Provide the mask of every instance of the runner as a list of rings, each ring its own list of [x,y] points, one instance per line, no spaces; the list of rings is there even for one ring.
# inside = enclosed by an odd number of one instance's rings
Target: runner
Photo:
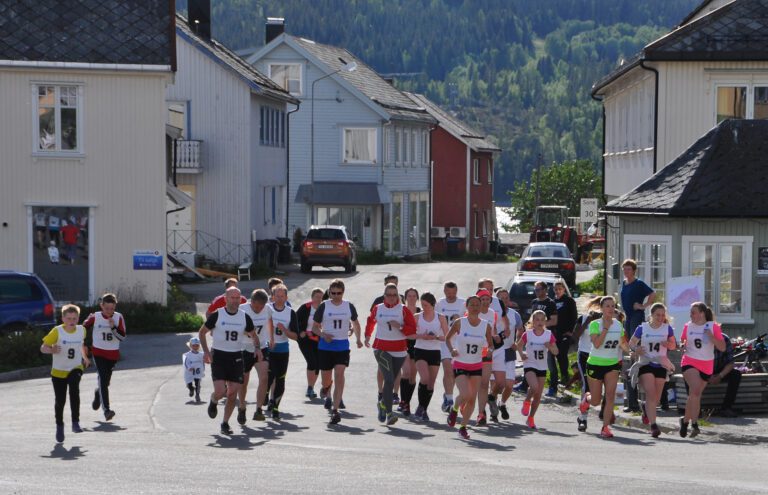
[[[288,289],[284,284],[280,283],[272,287],[272,301],[270,308],[274,331],[274,347],[270,350],[269,361],[269,387],[273,393],[268,406],[271,410],[273,420],[280,420],[279,406],[285,390],[285,382],[289,360],[289,340],[297,340],[299,331],[296,314],[288,303]]]
[[[425,291],[420,299],[423,312],[416,315],[416,337],[414,346],[415,366],[419,374],[418,397],[418,406],[415,413],[416,418],[429,422],[428,407],[434,392],[434,386],[440,367],[441,356],[440,349],[444,342],[449,329],[446,318],[435,311],[436,300],[433,294]]]
[[[44,337],[39,352],[52,355],[51,377],[55,398],[56,442],[61,443],[65,440],[63,413],[69,391],[72,428],[72,433],[79,433],[83,431],[79,424],[79,411],[80,403],[79,386],[84,368],[90,365],[85,344],[86,331],[84,327],[77,324],[79,317],[80,309],[75,305],[69,304],[62,307],[62,324],[55,327]]]
[[[456,282],[448,281],[444,283],[443,293],[445,297],[441,298],[435,306],[435,311],[440,315],[446,318],[449,328],[456,319],[461,317],[465,312],[465,299],[457,297],[458,290]],[[449,412],[454,403],[453,394],[455,386],[455,378],[452,366],[452,357],[444,341],[440,345],[441,355],[441,360],[443,371],[443,385],[444,391],[441,409],[445,414]]]
[[[490,348],[484,347],[482,353],[482,372],[480,385],[477,391],[478,395],[478,409],[477,426],[487,426],[487,421],[485,407],[489,400],[489,387],[492,368],[492,361],[495,347]],[[489,323],[492,329],[492,336],[494,344],[499,347],[503,344],[499,334],[504,332],[504,325],[498,313],[490,307],[492,300],[491,293],[485,289],[479,289],[476,295],[480,298],[481,304],[481,309],[478,316]],[[498,416],[498,410],[494,401],[491,411],[494,416]]]
[[[643,424],[650,424],[652,437],[656,438],[662,433],[656,422],[656,407],[660,400],[667,378],[667,370],[661,361],[667,361],[667,350],[675,350],[677,346],[673,329],[668,323],[666,317],[666,307],[660,303],[654,303],[651,308],[651,322],[645,322],[638,326],[629,342],[629,348],[639,356],[638,365],[638,380],[645,392],[646,400],[641,405]]]
[[[400,384],[401,375],[399,373],[395,378],[393,389],[393,404],[399,404],[400,400],[398,395]],[[399,282],[398,276],[390,273],[384,277],[384,284],[385,286],[391,283],[397,286]],[[378,401],[381,401],[382,395],[382,389],[384,378],[381,372],[377,372],[378,397]],[[376,297],[371,306],[371,312],[378,305],[385,302],[385,297],[383,294]],[[401,293],[399,296],[402,303],[405,304],[405,298]]]
[[[337,424],[341,421],[340,410],[345,383],[345,370],[349,366],[350,356],[349,334],[350,322],[356,339],[357,348],[362,348],[361,332],[356,309],[350,302],[343,299],[345,288],[344,282],[338,278],[331,282],[329,289],[330,300],[322,302],[314,313],[312,332],[321,339],[318,344],[318,359],[322,377],[322,387],[326,392],[325,408],[330,410],[331,415],[330,424]],[[331,384],[335,384],[332,401],[330,394]]]
[[[377,402],[378,420],[392,426],[397,420],[397,416],[392,413],[393,402],[392,398],[394,381],[400,370],[407,353],[407,337],[416,333],[414,315],[401,303],[396,284],[391,283],[386,285],[384,293],[385,301],[373,307],[367,321],[365,333],[365,346],[370,347],[370,339],[375,327],[376,337],[373,344],[374,354],[378,364],[378,372],[383,376],[383,383],[381,389],[381,399]]]
[[[307,365],[306,373],[307,377],[307,390],[305,395],[309,400],[314,399],[317,395],[314,390],[319,374],[318,351],[318,338],[312,331],[314,315],[324,296],[324,291],[319,288],[314,288],[311,293],[311,301],[301,305],[296,312],[299,330],[300,328],[298,343]],[[321,396],[323,395],[323,391],[321,387]]]
[[[214,388],[208,407],[208,414],[211,419],[216,418],[218,401],[226,395],[227,399],[225,406],[223,420],[220,427],[221,434],[226,435],[234,434],[228,422],[235,407],[238,393],[244,378],[243,347],[243,341],[246,337],[252,339],[254,344],[258,344],[252,319],[240,309],[241,292],[237,287],[229,287],[225,293],[226,306],[213,312],[201,327],[198,336],[204,351],[204,361],[211,365],[211,371]],[[205,337],[210,331],[212,338],[210,349]]]
[[[92,356],[97,370],[98,379],[92,403],[93,410],[98,410],[100,406],[107,422],[115,417],[115,411],[111,409],[110,404],[109,387],[113,370],[120,357],[119,349],[121,341],[125,339],[126,335],[125,321],[122,315],[116,311],[117,299],[113,293],[106,293],[100,299],[100,305],[101,311],[88,316],[82,325],[89,331],[85,341],[90,343]]]
[[[516,377],[516,343],[524,330],[522,319],[519,313],[510,307],[508,300],[509,295],[507,289],[499,289],[496,294],[501,303],[507,308],[507,316],[510,322],[510,329],[502,332],[503,346],[493,352],[491,392],[488,397],[488,401],[491,407],[491,420],[497,423],[499,412],[504,420],[509,420],[509,413],[506,407],[506,402],[512,393]],[[497,404],[497,396],[501,392],[501,400]]]
[[[549,354],[548,361],[550,383],[547,393],[548,397],[556,397],[559,383],[566,384],[569,379],[569,371],[568,352],[570,348],[574,327],[578,319],[578,313],[575,300],[569,295],[565,281],[556,281],[554,285],[555,303],[557,314],[557,321],[556,330],[553,334],[556,339],[559,352],[555,354]]]
[[[548,295],[548,286],[546,282],[542,281],[537,281],[534,285],[534,292],[536,296],[532,301],[530,309],[531,313],[537,310],[543,310],[548,318],[546,327],[551,331],[555,333],[557,325],[557,310],[555,302]],[[528,382],[524,379],[514,390],[521,393],[527,393]]]
[[[681,336],[681,340],[684,350],[681,365],[684,378],[688,387],[688,394],[684,416],[680,418],[680,437],[686,437],[690,420],[692,430],[690,436],[695,438],[700,432],[698,421],[700,409],[701,396],[713,372],[714,364],[714,349],[724,351],[726,346],[720,325],[713,321],[713,312],[704,302],[696,302],[691,305],[690,314],[691,320],[685,324]]]
[[[235,278],[230,278],[225,280],[224,284],[225,286],[225,292],[214,298],[212,302],[208,307],[205,315],[206,319],[214,312],[221,308],[226,307],[226,290],[232,287],[238,287],[238,280]],[[241,296],[240,304],[244,304],[247,303],[247,299],[243,296]]]
[[[537,310],[532,313],[529,323],[529,329],[525,331],[518,341],[517,346],[521,351],[521,356],[523,360],[524,377],[528,383],[528,391],[522,407],[521,414],[527,416],[526,425],[532,429],[536,429],[534,417],[540,403],[546,378],[549,353],[557,355],[558,349],[556,340],[552,332],[546,328],[547,315],[542,311]]]
[[[481,319],[479,315],[481,304],[479,296],[470,296],[466,301],[467,315],[455,321],[452,325],[446,337],[446,344],[453,357],[453,366],[456,378],[456,384],[459,390],[455,403],[451,408],[447,420],[448,426],[455,426],[460,409],[463,416],[459,430],[459,436],[464,439],[470,438],[467,428],[467,424],[474,410],[475,401],[480,385],[483,365],[482,360],[482,348],[492,347],[492,326],[486,321]]]
[[[585,394],[589,391],[589,387],[587,373],[587,362],[592,345],[588,327],[591,322],[602,318],[602,314],[600,311],[600,301],[603,296],[596,296],[587,303],[586,312],[580,318],[574,331],[573,338],[578,341],[577,367],[579,372],[581,383],[581,387],[580,402],[584,399]],[[582,432],[586,431],[588,414],[581,412],[577,418],[578,431]]]
[[[628,351],[627,340],[622,323],[615,318],[615,299],[611,296],[605,296],[600,299],[601,318],[590,323],[589,332],[592,345],[587,362],[587,372],[590,392],[586,393],[579,407],[580,413],[585,415],[591,406],[601,405],[603,386],[605,390],[603,425],[600,435],[604,438],[610,438],[614,436],[609,426],[615,421],[613,410],[617,385],[621,368],[622,351]]]
[[[262,289],[255,289],[251,295],[250,302],[240,305],[240,309],[250,317],[253,323],[258,347],[251,341],[245,339],[243,348],[244,368],[244,375],[243,384],[238,394],[239,404],[237,421],[241,425],[245,425],[246,419],[247,387],[249,383],[250,371],[255,366],[258,378],[258,385],[256,395],[256,410],[253,416],[254,420],[263,421],[265,418],[262,409],[266,401],[269,363],[269,351],[274,345],[274,336],[271,315],[271,310],[267,305],[269,298],[267,292]]]
[[[186,344],[189,350],[181,356],[184,369],[184,380],[189,392],[189,397],[195,397],[196,402],[201,402],[200,396],[201,386],[201,380],[205,375],[204,355],[200,352],[201,348],[199,337],[192,337]]]
[[[397,410],[402,412],[405,417],[410,417],[410,403],[414,392],[416,388],[416,371],[414,348],[416,341],[410,337],[407,341],[408,349],[406,358],[401,371],[400,388],[401,399]],[[419,294],[416,288],[411,287],[404,292],[405,301],[406,306],[414,316],[423,310],[416,305],[419,301]]]

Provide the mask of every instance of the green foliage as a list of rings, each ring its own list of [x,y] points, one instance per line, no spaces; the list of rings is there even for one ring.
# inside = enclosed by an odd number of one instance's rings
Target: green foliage
[[[576,285],[576,291],[582,294],[604,295],[605,279],[605,269],[600,269],[594,277],[590,280]]]
[[[0,335],[0,372],[5,372],[18,369],[49,365],[51,361],[51,357],[43,354],[38,350],[42,343],[42,339],[47,333],[47,331],[39,330],[32,330],[31,328],[15,334]]]
[[[456,256],[450,256],[446,254],[431,254],[431,261],[464,262],[493,262],[497,261],[502,262],[509,262],[507,255],[497,255],[494,253],[479,253],[463,252]]]
[[[169,333],[182,333],[198,331],[203,322],[203,318],[193,312],[162,305],[158,303],[145,303],[119,302],[117,309],[125,318],[128,334]],[[82,313],[85,317],[90,312],[98,311],[100,309],[96,306],[91,308],[85,308]]]
[[[529,182],[521,181],[515,183],[514,189],[508,193],[512,204],[507,211],[512,218],[516,219],[520,222],[518,226],[520,232],[526,232],[531,230],[536,203],[536,197],[537,181],[540,192],[540,205],[563,205],[568,207],[569,216],[579,216],[581,198],[602,198],[602,186],[601,179],[590,161],[582,160],[565,162],[544,167],[538,173],[535,169]]]
[[[375,265],[395,263],[399,263],[403,261],[398,257],[386,255],[383,250],[358,250],[357,255],[357,265]]]

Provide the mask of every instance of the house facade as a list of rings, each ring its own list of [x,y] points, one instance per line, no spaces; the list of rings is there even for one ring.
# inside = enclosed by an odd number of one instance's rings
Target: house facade
[[[429,248],[430,188],[429,132],[436,120],[347,50],[282,33],[282,25],[272,25],[268,30],[269,39],[265,46],[249,57],[248,61],[301,101],[300,109],[290,118],[288,217],[290,237],[298,229],[305,233],[311,224],[343,224],[362,248],[403,256],[425,254]]]
[[[422,95],[407,93],[414,102],[423,107],[437,120],[438,124],[431,134],[430,153],[432,160],[431,182],[432,186],[432,208],[430,244],[430,252],[442,254],[448,252],[448,242],[457,242],[458,252],[488,253],[490,243],[496,231],[493,195],[493,180],[494,156],[502,151],[480,132],[473,129]]]
[[[189,206],[168,215],[168,251],[197,253],[220,263],[239,264],[252,257],[252,242],[287,237],[288,189],[288,113],[298,107],[298,101],[220,43],[210,37],[210,17],[190,21],[177,15],[176,42],[179,65],[173,84],[168,86],[166,94],[167,120],[179,136],[172,144],[174,153],[173,168],[177,186],[195,201]]]
[[[0,33],[0,207],[0,269],[35,272],[46,282],[58,302],[94,302],[104,291],[115,291],[122,300],[166,302],[165,240],[166,173],[165,122],[165,89],[175,69],[172,4],[164,1],[127,4],[115,9],[99,1],[80,1],[68,8],[65,20],[56,0],[39,0],[35,2],[16,2],[6,7],[4,28]],[[55,248],[60,256],[58,263],[48,248]],[[41,9],[52,14],[40,17]],[[38,40],[33,47],[27,41]]]

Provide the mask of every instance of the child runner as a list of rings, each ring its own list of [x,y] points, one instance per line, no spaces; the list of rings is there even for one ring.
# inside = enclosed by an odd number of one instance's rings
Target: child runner
[[[269,405],[274,420],[280,420],[279,406],[285,390],[285,382],[289,361],[289,340],[297,340],[299,331],[296,314],[288,303],[288,289],[283,283],[272,286],[272,302],[270,308],[274,331],[274,347],[270,350],[268,379],[270,389],[274,385]]]
[[[125,320],[121,314],[115,311],[117,302],[116,296],[110,292],[102,296],[100,300],[101,311],[88,316],[83,325],[89,332],[87,340],[91,343],[91,350],[98,376],[97,382],[98,386],[95,390],[92,405],[93,410],[97,410],[102,407],[105,419],[109,421],[114,418],[115,414],[110,405],[109,387],[113,370],[120,357],[119,351],[120,343],[126,336]]]
[[[307,390],[305,396],[311,400],[317,396],[314,390],[315,385],[319,376],[318,349],[318,337],[312,331],[314,314],[323,300],[324,292],[321,288],[314,288],[311,293],[311,300],[302,305],[296,310],[299,332],[298,344],[307,365],[306,371],[307,379]]]
[[[418,406],[415,414],[416,418],[425,421],[429,421],[427,410],[433,394],[435,381],[440,368],[441,354],[440,349],[449,330],[445,316],[436,313],[435,308],[436,300],[433,294],[425,291],[420,298],[423,311],[416,315],[416,338],[414,347],[415,361],[415,366],[418,372],[420,380],[418,387]]]
[[[622,364],[622,351],[628,351],[627,341],[623,326],[620,321],[615,318],[615,299],[611,296],[605,296],[600,299],[601,318],[590,323],[589,330],[592,346],[587,362],[587,370],[590,392],[586,393],[579,407],[580,414],[587,414],[590,405],[596,406],[601,404],[603,386],[605,390],[605,400],[603,420],[603,425],[600,435],[604,438],[610,438],[614,436],[609,426],[614,420],[613,410],[617,385]]]
[[[56,441],[60,443],[65,440],[63,413],[69,391],[72,426],[72,433],[82,433],[79,423],[79,407],[80,403],[79,384],[84,370],[83,363],[87,368],[90,364],[85,343],[86,332],[84,327],[77,324],[80,311],[76,305],[69,304],[62,307],[62,324],[53,328],[43,339],[40,352],[52,355],[52,363],[51,374],[55,397],[55,403]]]
[[[264,420],[265,418],[261,409],[266,395],[268,376],[268,365],[269,347],[273,340],[273,335],[270,309],[266,306],[269,298],[266,292],[262,289],[257,289],[252,292],[250,302],[240,305],[240,309],[250,317],[254,326],[255,339],[243,339],[243,359],[244,367],[243,382],[238,393],[238,412],[237,421],[242,427],[246,422],[246,416],[247,393],[251,370],[255,367],[259,379],[256,396],[256,410],[253,417],[254,420]]]
[[[508,290],[500,289],[496,292],[497,298],[507,307],[507,315],[510,322],[510,329],[504,332],[504,343],[501,349],[494,350],[493,362],[492,366],[494,383],[488,403],[495,404],[497,395],[501,392],[501,400],[496,404],[503,420],[509,420],[509,413],[506,406],[506,402],[509,398],[514,388],[516,376],[516,342],[525,330],[523,324],[521,316],[516,310],[511,308]],[[491,420],[498,421],[497,417],[492,414]]]
[[[444,283],[444,297],[437,301],[435,307],[435,311],[446,319],[449,326],[450,327],[454,320],[461,317],[465,312],[465,299],[457,297],[458,288],[456,283],[452,281],[448,281]],[[444,341],[440,346],[441,354],[441,360],[443,371],[443,385],[444,391],[441,409],[443,412],[448,413],[453,405],[453,391],[455,387],[455,379],[452,366],[452,357]]]
[[[416,342],[414,338],[408,338],[407,343],[408,348],[406,358],[401,371],[400,386],[400,399],[398,410],[402,412],[405,417],[410,417],[410,403],[414,392],[416,388],[416,372],[414,348]],[[423,311],[416,305],[419,301],[419,294],[416,288],[410,287],[404,292],[405,302],[406,306],[414,316]]]
[[[201,349],[199,337],[192,337],[186,344],[190,350],[182,355],[182,360],[184,368],[184,380],[189,392],[189,397],[195,397],[196,402],[200,402],[201,380],[205,374],[204,354],[200,352]]]
[[[463,416],[459,430],[459,436],[464,439],[470,438],[467,428],[467,424],[474,410],[475,401],[480,385],[483,365],[482,360],[482,348],[492,347],[492,329],[490,324],[479,316],[481,306],[480,297],[471,295],[466,301],[467,315],[455,321],[452,325],[446,337],[446,343],[453,357],[453,367],[459,392],[447,418],[447,422],[450,427],[455,426],[460,409]]]
[[[573,336],[578,342],[577,366],[581,383],[581,390],[580,401],[583,400],[585,395],[589,389],[587,373],[587,362],[591,348],[591,338],[588,329],[590,323],[601,318],[600,305],[601,295],[593,298],[587,303],[586,312],[580,318],[576,325]],[[581,412],[577,418],[578,431],[582,432],[586,431],[588,414]]]
[[[517,343],[517,347],[521,350],[521,356],[524,363],[524,376],[528,384],[527,394],[522,407],[521,414],[528,417],[526,424],[529,428],[536,429],[534,417],[540,403],[546,377],[548,365],[548,354],[558,355],[557,343],[552,331],[546,328],[547,317],[545,311],[537,310],[532,313],[529,323],[530,328],[522,335]],[[526,351],[522,351],[523,346]]]
[[[685,324],[681,336],[684,352],[681,363],[683,375],[689,390],[684,416],[680,418],[680,437],[686,437],[690,420],[692,426],[691,437],[697,436],[700,432],[698,422],[700,408],[701,396],[713,372],[714,364],[714,349],[717,348],[721,352],[725,350],[726,346],[720,325],[714,322],[712,310],[704,302],[696,302],[691,305],[690,314],[691,320]]]

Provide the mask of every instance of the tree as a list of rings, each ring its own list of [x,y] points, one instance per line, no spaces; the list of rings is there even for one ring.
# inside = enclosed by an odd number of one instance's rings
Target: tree
[[[519,232],[526,232],[531,230],[536,204],[536,186],[537,176],[540,172],[540,179],[539,184],[541,205],[563,205],[567,207],[569,216],[578,216],[580,211],[580,199],[585,198],[598,198],[600,207],[602,204],[602,178],[595,169],[591,161],[587,160],[567,161],[537,170],[532,172],[530,181],[516,181],[514,190],[508,192],[511,202],[511,207],[505,210],[511,217],[519,222],[516,227]],[[505,226],[508,231],[515,227]]]

